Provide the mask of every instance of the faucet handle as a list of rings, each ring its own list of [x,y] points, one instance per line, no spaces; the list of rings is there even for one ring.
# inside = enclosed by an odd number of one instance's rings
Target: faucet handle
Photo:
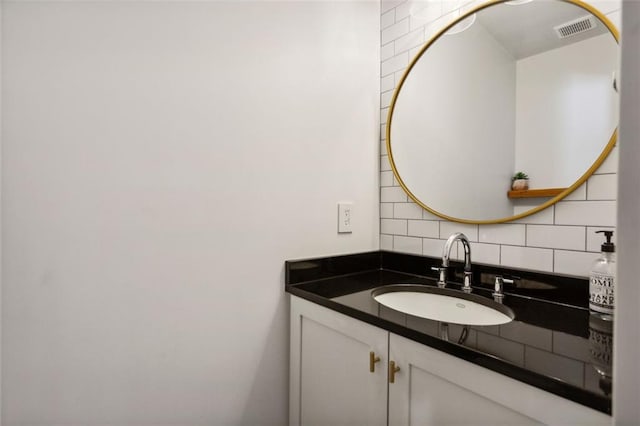
[[[471,293],[472,291],[472,281],[473,273],[470,271],[464,271],[464,275],[463,284],[462,290],[466,293]]]
[[[515,280],[502,277],[504,276],[496,275],[495,279],[493,296],[496,297],[503,297],[504,295],[504,285],[505,283],[509,284],[513,284]]]
[[[440,267],[431,267],[431,270],[439,272],[439,276],[438,281],[437,283],[438,287],[443,288],[446,286],[446,279],[447,271],[446,267],[442,266]]]

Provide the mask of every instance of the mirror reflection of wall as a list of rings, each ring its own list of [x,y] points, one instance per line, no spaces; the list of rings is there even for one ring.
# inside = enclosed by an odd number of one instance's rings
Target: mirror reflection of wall
[[[392,138],[393,158],[402,178],[418,198],[436,210],[455,217],[468,217],[469,203],[474,204],[474,214],[482,217],[511,216],[513,207],[506,195],[514,167],[515,107],[515,63],[512,56],[480,25],[474,25],[462,33],[443,37],[430,47],[427,54],[417,62],[407,79],[394,109]],[[483,185],[478,185],[474,181],[481,173]]]
[[[618,64],[618,47],[616,39],[604,23],[581,7],[571,3],[559,1],[530,2],[517,6],[501,3],[480,10],[473,25],[461,33],[440,35],[414,62],[401,83],[392,106],[388,141],[391,161],[398,178],[412,197],[425,208],[450,220],[486,222],[504,221],[524,212],[531,212],[549,199],[519,201],[506,197],[513,173],[522,170],[531,177],[531,186],[537,188],[565,188],[573,186],[595,164],[605,148],[610,150],[617,121],[617,95],[612,86],[612,75]],[[554,28],[590,15],[593,29],[561,39]]]
[[[516,112],[516,129],[515,170],[525,170],[533,177],[536,187],[568,187],[585,172],[585,164],[593,164],[602,150],[602,143],[610,138],[618,119],[618,98],[612,86],[613,64],[617,64],[617,49],[611,49],[611,35],[605,34],[522,59],[517,61]]]

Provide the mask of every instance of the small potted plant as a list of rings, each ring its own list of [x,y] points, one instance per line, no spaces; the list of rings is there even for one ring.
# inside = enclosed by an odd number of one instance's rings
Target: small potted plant
[[[512,178],[512,189],[515,190],[527,190],[529,187],[529,178],[527,174],[523,172],[516,172]]]

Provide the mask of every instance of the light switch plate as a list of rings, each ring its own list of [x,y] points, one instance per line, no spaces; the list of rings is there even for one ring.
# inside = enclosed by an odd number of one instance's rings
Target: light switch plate
[[[347,202],[338,203],[338,233],[352,233],[353,209],[353,203]]]

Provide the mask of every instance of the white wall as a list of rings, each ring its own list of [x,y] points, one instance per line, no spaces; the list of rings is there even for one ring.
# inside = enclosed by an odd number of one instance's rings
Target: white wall
[[[617,425],[637,425],[640,418],[640,406],[637,401],[640,390],[640,367],[637,362],[640,357],[640,329],[638,325],[640,321],[640,288],[638,284],[638,260],[640,256],[640,200],[638,190],[640,186],[640,123],[637,119],[640,115],[640,59],[638,55],[640,48],[640,2],[624,1],[623,6],[622,58],[621,75],[621,110],[620,133],[625,143],[621,144],[620,171],[619,206],[618,220],[620,233],[618,251],[618,273],[616,285],[616,310],[614,326],[614,372],[613,389],[614,401],[613,410]]]
[[[612,35],[608,33],[517,61],[517,95],[515,169],[526,171],[531,179],[531,185],[536,188],[568,187],[578,180],[597,159],[601,153],[603,144],[609,141],[617,125],[619,117],[618,110],[619,96],[612,87],[612,75],[619,62],[619,49]]]
[[[382,249],[441,257],[444,240],[453,232],[464,232],[472,241],[473,261],[485,263],[582,276],[587,276],[593,261],[598,255],[602,238],[594,233],[596,230],[614,228],[616,224],[616,206],[618,153],[616,148],[605,162],[589,180],[563,201],[537,214],[512,223],[493,225],[465,225],[444,220],[427,213],[411,202],[395,181],[387,158],[384,137],[387,111],[395,86],[409,63],[420,47],[456,16],[456,9],[462,2],[444,0],[427,2],[425,18],[417,19],[408,15],[412,2],[399,0],[382,0],[381,17],[381,140],[381,232],[380,243]],[[593,0],[593,4],[609,17],[616,26],[620,24],[620,0]],[[518,204],[516,213],[530,209],[523,202]]]
[[[391,145],[394,162],[404,183],[418,200],[428,200],[429,208],[457,218],[488,218],[513,216],[513,205],[506,196],[514,167],[514,156],[516,85],[516,64],[514,58],[482,25],[478,24],[461,33],[441,36],[414,66],[405,81],[395,104],[391,132]],[[480,165],[489,171],[483,183],[476,181]],[[456,188],[455,197],[449,191],[442,191],[444,180],[449,188]],[[469,161],[461,161],[461,151],[468,153]],[[466,121],[464,126],[460,126],[460,120]],[[474,205],[473,211],[469,211],[469,205]]]
[[[372,2],[71,2],[3,2],[3,59],[2,262],[3,425],[231,425],[286,424],[287,407],[287,304],[283,289],[283,261],[292,258],[378,249],[377,145],[378,123],[379,5]],[[337,236],[337,201],[354,201],[354,233]]]
[[[2,244],[0,244],[0,426],[2,422],[2,388],[1,384],[2,372],[2,318],[2,262],[1,263],[2,255]],[[2,173],[2,132],[0,131],[0,242],[2,238],[2,207],[1,209],[2,191],[1,179]],[[0,93],[2,93],[2,33],[3,35],[2,26],[2,4],[0,1]],[[0,129],[2,128],[2,103],[0,99]]]

